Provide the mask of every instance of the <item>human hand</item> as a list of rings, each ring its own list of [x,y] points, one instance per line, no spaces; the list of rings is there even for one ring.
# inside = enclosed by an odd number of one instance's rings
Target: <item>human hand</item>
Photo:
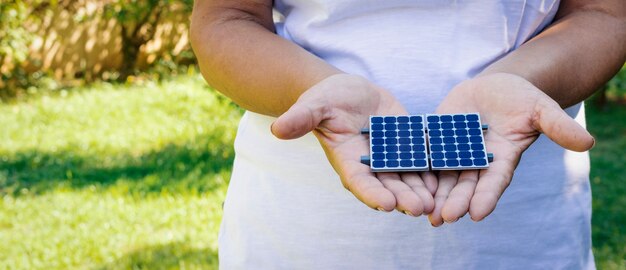
[[[370,167],[360,162],[360,156],[369,152],[369,142],[366,136],[361,134],[360,130],[368,125],[369,115],[391,115],[406,114],[406,110],[390,93],[359,76],[338,73],[323,80],[302,94],[294,105],[272,124],[272,133],[277,137],[283,139],[294,139],[313,131],[322,146],[331,165],[340,177],[344,187],[369,207],[383,211],[391,211],[395,209],[409,215],[415,216],[431,212],[434,206],[433,195],[437,184],[436,177],[431,173],[372,173]]]
[[[464,171],[440,171],[438,176],[439,184],[435,196],[435,208],[429,216],[432,226],[438,226],[444,222],[454,222],[469,212],[473,221],[481,221],[495,209],[498,200],[509,184],[522,154],[538,137],[541,132],[561,146],[574,151],[586,151],[594,145],[593,137],[564,112],[557,103],[539,89],[523,78],[515,75],[499,73],[477,77],[459,84],[450,92],[437,109],[437,113],[479,112],[483,123],[489,124],[489,129],[485,134],[486,149],[494,154],[494,159],[488,169]]]

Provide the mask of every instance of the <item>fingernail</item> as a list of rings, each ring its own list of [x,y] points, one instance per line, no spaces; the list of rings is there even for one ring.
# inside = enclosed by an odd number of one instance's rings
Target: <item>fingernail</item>
[[[592,137],[593,142],[591,148],[589,149],[593,149],[595,147],[596,143],[596,141],[594,137]]]
[[[386,212],[386,210],[382,207],[378,207],[377,210],[380,211]]]
[[[444,222],[449,224],[452,223],[453,223],[459,220],[459,218],[454,219],[456,220],[445,220],[444,218]]]
[[[431,216],[429,214],[428,218],[430,223],[432,227],[438,227],[442,224],[436,225],[435,224],[433,221]]]
[[[412,217],[416,217],[413,213],[407,210],[406,210],[404,211],[403,212],[403,213]]]

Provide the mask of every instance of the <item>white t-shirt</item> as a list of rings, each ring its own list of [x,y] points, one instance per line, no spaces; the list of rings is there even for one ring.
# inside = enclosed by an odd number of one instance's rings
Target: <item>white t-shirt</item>
[[[501,198],[495,211],[483,221],[475,223],[466,216],[455,223],[433,228],[425,217],[414,218],[396,212],[388,213],[374,211],[364,205],[343,188],[338,177],[329,164],[315,137],[309,134],[297,140],[285,141],[276,139],[270,132],[271,117],[246,112],[241,121],[235,143],[236,157],[226,200],[219,238],[219,256],[221,269],[586,269],[595,269],[591,247],[590,226],[591,206],[588,154],[566,151],[542,135],[524,154],[510,186]],[[476,75],[488,65],[521,45],[551,22],[558,7],[558,0],[489,1],[435,0],[412,1],[406,0],[277,0],[274,7],[285,16],[285,21],[277,24],[278,34],[294,42],[344,71],[364,76],[392,92],[412,114],[431,113],[454,85]],[[579,104],[568,109],[568,114],[584,125],[584,108]]]

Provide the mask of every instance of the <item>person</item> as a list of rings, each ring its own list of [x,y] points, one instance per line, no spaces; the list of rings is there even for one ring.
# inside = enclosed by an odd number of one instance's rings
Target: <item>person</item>
[[[591,251],[589,167],[588,151],[595,141],[584,128],[584,109],[581,102],[617,72],[626,58],[626,7],[623,0],[431,1],[284,0],[201,1],[195,1],[191,26],[191,41],[202,73],[209,84],[247,110],[241,120],[235,142],[236,155],[219,235],[219,267],[226,269],[595,269]],[[358,160],[368,153],[367,138],[358,131],[367,126],[368,116],[431,113],[480,112],[482,121],[490,126],[485,138],[488,150],[495,154],[488,170],[411,173],[373,173]],[[273,8],[285,17],[281,22],[273,23]]]

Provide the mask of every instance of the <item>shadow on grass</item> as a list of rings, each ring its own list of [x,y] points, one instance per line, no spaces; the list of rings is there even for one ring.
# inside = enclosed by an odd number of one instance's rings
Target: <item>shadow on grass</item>
[[[207,143],[189,142],[181,145],[170,144],[159,150],[136,156],[126,153],[110,155],[100,154],[77,154],[71,151],[52,153],[43,153],[35,151],[21,152],[15,154],[10,157],[0,157],[0,195],[9,194],[16,196],[23,194],[39,194],[58,188],[70,188],[74,189],[91,188],[117,188],[124,192],[128,192],[138,195],[146,195],[152,193],[202,193],[210,191],[225,183],[214,179],[228,179],[234,154],[232,149],[228,146],[209,147]]]
[[[94,268],[99,270],[118,269],[217,269],[218,263],[217,252],[211,249],[207,248],[198,249],[190,246],[182,242],[169,243],[169,244],[145,247],[147,248],[134,251],[111,263]]]

